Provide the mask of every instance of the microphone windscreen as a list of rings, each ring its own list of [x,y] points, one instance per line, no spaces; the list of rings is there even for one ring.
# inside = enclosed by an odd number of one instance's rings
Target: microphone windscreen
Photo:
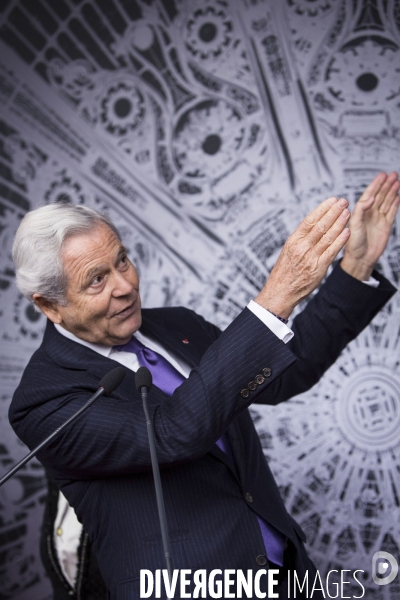
[[[126,373],[126,368],[122,367],[117,367],[108,372],[99,383],[99,387],[102,387],[107,395],[113,392],[120,384],[124,378]]]
[[[144,367],[140,367],[137,371],[135,377],[135,384],[138,391],[140,392],[142,387],[146,387],[149,391],[152,385],[152,377],[151,373],[148,368]]]

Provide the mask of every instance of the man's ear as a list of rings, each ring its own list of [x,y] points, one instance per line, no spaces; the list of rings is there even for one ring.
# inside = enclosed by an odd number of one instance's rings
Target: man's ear
[[[51,302],[36,293],[32,297],[33,301],[40,309],[48,319],[54,323],[61,324],[62,318],[59,312],[57,303]]]

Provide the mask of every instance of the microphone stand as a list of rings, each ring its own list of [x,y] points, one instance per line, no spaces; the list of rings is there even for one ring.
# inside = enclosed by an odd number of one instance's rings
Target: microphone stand
[[[83,406],[52,433],[18,463],[7,473],[0,480],[0,487],[17,472],[17,471],[34,457],[36,453],[49,444],[54,438],[93,404],[98,398],[104,394],[110,393],[121,383],[126,371],[123,367],[117,367],[106,374],[100,382],[98,390],[92,396]]]
[[[162,542],[170,585],[172,585],[172,573],[171,552],[170,543],[165,510],[161,481],[154,436],[154,432],[147,404],[147,395],[152,383],[152,379],[150,371],[145,367],[140,367],[136,374],[135,381],[137,389],[141,394],[147,429],[155,489],[161,532]]]

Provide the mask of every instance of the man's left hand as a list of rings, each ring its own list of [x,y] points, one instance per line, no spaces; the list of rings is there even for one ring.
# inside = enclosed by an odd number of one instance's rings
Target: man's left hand
[[[374,267],[386,247],[390,234],[400,203],[399,193],[400,183],[397,172],[393,172],[389,175],[381,171],[365,190],[356,204],[349,222],[349,227],[351,235],[346,245],[344,257],[340,266],[349,274],[362,281],[367,281],[371,275]]]

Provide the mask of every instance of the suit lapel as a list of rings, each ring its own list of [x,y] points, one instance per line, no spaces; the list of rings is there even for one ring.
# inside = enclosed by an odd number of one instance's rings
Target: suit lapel
[[[210,454],[225,464],[230,470],[239,482],[244,481],[244,466],[242,452],[241,453],[242,445],[242,439],[236,422],[234,422],[228,427],[227,432],[232,452],[232,457],[220,449],[218,445],[215,443],[209,451]]]
[[[227,432],[230,440],[233,457],[237,474],[239,481],[244,482],[245,480],[245,472],[244,451],[243,440],[239,425],[237,420],[235,419],[228,428]]]
[[[204,353],[204,349],[199,347],[198,340],[194,339],[191,330],[186,327],[184,323],[175,322],[173,327],[165,325],[164,321],[152,319],[152,313],[157,311],[151,309],[142,311],[143,319],[140,330],[143,334],[153,338],[160,342],[167,350],[177,358],[182,360],[192,368],[196,367],[199,363]]]

